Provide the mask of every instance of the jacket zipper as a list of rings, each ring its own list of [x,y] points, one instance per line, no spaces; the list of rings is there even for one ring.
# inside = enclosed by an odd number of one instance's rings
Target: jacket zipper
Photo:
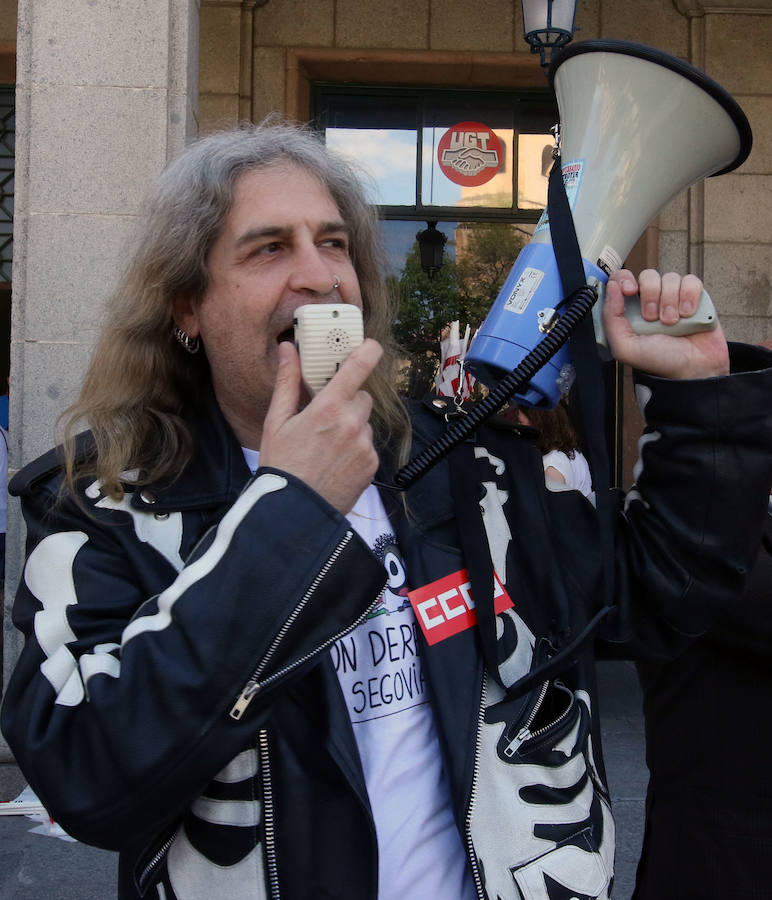
[[[532,736],[530,727],[534,720],[545,699],[548,687],[548,682],[544,682],[541,687],[539,695],[535,704],[531,711],[525,724],[518,732],[514,738],[504,749],[505,756],[510,757],[514,756],[521,744]]]
[[[280,900],[280,895],[275,843],[274,820],[274,808],[271,778],[267,730],[261,729],[258,734],[258,750],[260,762],[261,779],[263,790],[263,814],[266,864],[269,890],[272,900]]]
[[[556,719],[533,732],[529,729],[543,703],[547,693],[549,682],[543,682],[541,689],[540,694],[534,707],[531,712],[525,725],[521,728],[513,739],[504,749],[504,754],[508,757],[513,757],[521,745],[526,741],[544,734],[568,716],[573,707],[573,699],[569,705]]]
[[[353,537],[353,532],[348,530],[295,608],[284,623],[272,642],[266,653],[239,695],[230,711],[230,716],[237,721],[241,718],[254,697],[259,691],[282,677],[288,672],[302,664],[347,634],[364,621],[377,602],[377,598],[356,621],[312,651],[260,682],[260,676],[294,622],[318,588],[323,579]]]
[[[139,877],[138,884],[140,892],[144,892],[146,886],[153,873],[156,868],[167,854],[176,836],[172,835],[164,841],[160,848],[155,853],[146,865]]]
[[[465,836],[467,847],[467,853],[470,863],[476,892],[479,900],[485,900],[485,893],[482,878],[474,849],[471,833],[471,821],[478,779],[481,747],[481,735],[484,717],[487,683],[485,671],[483,676],[479,706],[472,779],[465,826]]]

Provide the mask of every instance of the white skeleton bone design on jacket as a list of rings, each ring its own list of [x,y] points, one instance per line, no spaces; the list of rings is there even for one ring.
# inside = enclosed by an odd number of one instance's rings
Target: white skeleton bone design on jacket
[[[119,645],[115,643],[97,644],[92,651],[76,658],[66,645],[76,639],[67,619],[67,607],[77,605],[78,599],[75,584],[74,568],[77,554],[88,541],[86,533],[73,531],[54,534],[45,538],[30,555],[24,570],[25,584],[43,607],[35,616],[35,631],[39,644],[47,656],[40,669],[57,693],[56,704],[75,707],[88,698],[88,680],[95,675],[101,674],[116,678],[120,675]],[[118,502],[102,494],[100,482],[94,481],[85,491],[86,496],[97,507],[128,513],[138,539],[154,547],[179,571],[184,567],[180,552],[182,533],[182,514],[177,512],[160,518],[148,512],[133,509],[130,502],[131,494],[127,494]]]
[[[501,749],[515,724],[497,716],[495,706],[507,698],[503,687],[486,674],[484,717],[478,741],[480,775],[473,802],[470,827],[474,848],[485,848],[477,857],[488,897],[492,900],[546,900],[569,893],[576,897],[608,900],[613,871],[614,825],[606,789],[595,770],[590,732],[591,704],[586,691],[576,691],[551,745],[530,749],[539,739],[526,740],[508,757]],[[497,640],[510,648],[510,653],[499,664],[499,675],[508,686],[530,672],[536,638],[514,608],[497,616]],[[484,494],[480,502],[492,563],[501,580],[506,581],[506,555],[512,536],[504,510],[509,494],[493,481],[483,481]],[[495,477],[504,475],[504,462],[478,446],[475,456],[489,460]]]

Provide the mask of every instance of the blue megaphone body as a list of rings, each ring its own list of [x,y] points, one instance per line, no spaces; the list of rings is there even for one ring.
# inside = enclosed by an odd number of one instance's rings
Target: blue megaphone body
[[[654,49],[629,42],[592,40],[571,45],[552,61],[549,76],[558,101],[563,178],[586,276],[602,295],[593,312],[598,340],[604,342],[600,319],[600,306],[608,277],[619,268],[646,227],[678,193],[701,179],[733,170],[747,158],[752,144],[751,128],[741,108],[723,88],[686,62]],[[528,245],[524,247],[465,358],[465,367],[490,389],[517,366],[540,341],[560,309],[564,295],[545,210]],[[547,362],[514,399],[524,405],[553,408],[571,384],[571,357],[566,345]],[[640,333],[658,331],[682,334],[714,328],[718,321],[709,298],[704,292],[697,314],[673,327],[643,321],[637,304],[625,306],[634,329]]]

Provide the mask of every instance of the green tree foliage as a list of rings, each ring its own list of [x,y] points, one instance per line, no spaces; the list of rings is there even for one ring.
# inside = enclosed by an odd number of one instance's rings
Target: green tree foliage
[[[395,335],[411,361],[403,388],[409,396],[418,397],[433,389],[433,380],[438,368],[441,334],[444,327],[454,320],[459,320],[462,331],[468,323],[472,334],[480,326],[497,296],[519,252],[529,236],[512,225],[475,223],[460,226],[456,233],[456,259],[451,259],[447,245],[442,269],[431,278],[421,269],[418,242],[413,244],[400,277],[391,276],[391,288],[396,291],[400,302]]]

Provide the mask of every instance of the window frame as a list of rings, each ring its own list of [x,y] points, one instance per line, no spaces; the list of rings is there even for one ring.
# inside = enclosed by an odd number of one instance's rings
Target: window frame
[[[410,120],[409,111],[412,102],[414,113],[412,126],[416,133],[416,203],[411,205],[377,204],[378,215],[384,220],[441,221],[495,222],[527,225],[537,223],[542,214],[542,208],[517,208],[518,159],[515,147],[512,148],[512,168],[511,179],[513,203],[510,207],[454,206],[426,205],[420,203],[422,195],[422,170],[424,114],[440,96],[443,106],[452,103],[469,104],[479,97],[484,106],[512,110],[515,141],[518,133],[517,124],[525,115],[517,116],[517,106],[533,115],[542,113],[551,119],[554,126],[558,121],[558,107],[550,88],[527,87],[518,89],[462,87],[442,85],[418,85],[410,86],[357,83],[317,80],[310,83],[310,118],[312,127],[324,134],[330,122],[332,99],[395,99],[404,102],[406,119]]]

